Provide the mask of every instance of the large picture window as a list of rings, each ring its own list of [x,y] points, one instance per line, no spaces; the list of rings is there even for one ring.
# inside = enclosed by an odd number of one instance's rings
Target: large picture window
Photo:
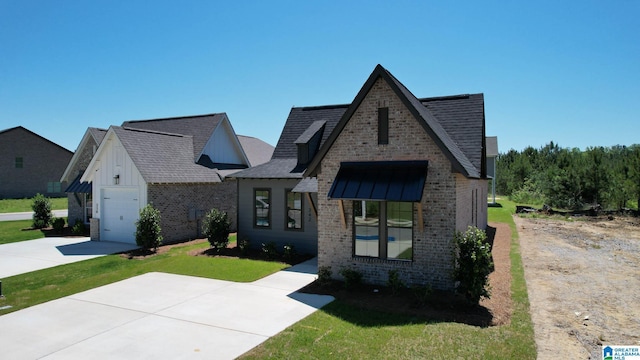
[[[285,229],[290,230],[302,230],[303,226],[303,220],[302,197],[302,193],[295,193],[288,189],[285,191],[286,201],[286,211],[287,215],[286,220]]]
[[[255,203],[254,212],[254,226],[261,228],[271,228],[271,215],[270,211],[271,197],[271,191],[268,189],[254,189],[254,199]]]
[[[361,201],[353,201],[354,214],[353,218],[354,224],[354,256],[376,257],[386,259],[392,259],[411,260],[413,256],[412,252],[413,234],[413,203],[409,202]]]

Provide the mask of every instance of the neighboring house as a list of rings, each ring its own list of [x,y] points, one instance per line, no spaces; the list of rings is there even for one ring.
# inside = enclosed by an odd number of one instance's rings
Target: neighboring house
[[[93,213],[92,188],[91,183],[85,182],[79,182],[81,178],[108,130],[90,127],[86,131],[81,141],[63,174],[60,181],[65,182],[69,184],[66,189],[68,200],[68,222],[69,226],[73,226],[79,221],[89,225]]]
[[[30,198],[40,193],[48,197],[60,197],[65,195],[64,191],[67,184],[60,182],[60,178],[73,154],[72,152],[21,126],[0,131],[0,198]]]
[[[213,207],[228,212],[235,229],[237,186],[235,179],[227,180],[226,176],[259,162],[262,157],[274,148],[255,138],[237,137],[225,113],[207,115],[139,121],[128,121],[119,126],[111,126],[108,130],[81,178],[80,183],[87,182],[92,184],[93,211],[91,219],[91,240],[115,241],[135,243],[135,223],[139,216],[139,211],[147,204],[151,204],[160,211],[162,232],[165,242],[173,242],[200,236],[202,216]],[[242,142],[246,145],[249,153],[245,152]]]
[[[238,238],[245,236],[256,246],[263,242],[291,243],[305,250],[317,248],[319,267],[330,266],[335,277],[342,268],[352,268],[361,272],[368,283],[385,284],[389,270],[398,270],[401,278],[406,284],[427,284],[439,289],[453,289],[453,238],[456,231],[464,231],[469,225],[485,229],[487,224],[487,184],[484,103],[483,94],[461,95],[418,99],[382,66],[378,65],[350,105],[292,109],[271,161],[263,165],[236,173],[239,183]],[[301,229],[296,232],[288,227],[297,223],[296,211],[302,212]]]

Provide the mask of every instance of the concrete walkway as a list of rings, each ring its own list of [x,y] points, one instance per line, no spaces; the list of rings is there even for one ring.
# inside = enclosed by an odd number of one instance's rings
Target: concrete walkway
[[[17,212],[13,213],[0,213],[0,221],[8,221],[27,220],[31,220],[33,217],[33,212]],[[68,209],[62,210],[52,210],[53,216],[57,218],[64,217],[68,217]]]
[[[7,277],[64,264],[85,260],[106,255],[136,249],[136,245],[123,243],[111,242],[92,241],[87,237],[50,237],[39,239],[12,243],[0,245],[0,280]]]
[[[315,259],[251,283],[239,283],[162,273],[149,273],[8,314],[0,317],[0,347],[3,358],[12,359],[132,359],[151,358],[174,359],[179,358],[232,359],[244,353],[333,300],[330,296],[305,294],[294,292],[316,279],[317,264]],[[10,298],[4,302],[10,304]]]

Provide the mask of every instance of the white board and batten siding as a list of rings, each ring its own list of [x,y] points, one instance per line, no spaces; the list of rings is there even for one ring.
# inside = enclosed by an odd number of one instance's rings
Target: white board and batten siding
[[[100,162],[93,177],[93,198],[100,200],[94,202],[94,217],[100,219],[100,240],[131,243],[135,243],[135,223],[139,217],[139,211],[147,204],[147,185],[140,173],[116,136],[112,134],[100,156]]]
[[[231,164],[248,164],[246,159],[242,152],[240,145],[230,124],[228,121],[222,121],[216,128],[213,134],[205,146],[202,153],[209,156],[209,157],[214,163]]]

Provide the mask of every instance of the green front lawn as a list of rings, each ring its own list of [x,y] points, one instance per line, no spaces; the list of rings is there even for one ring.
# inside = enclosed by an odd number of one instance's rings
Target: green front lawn
[[[44,237],[44,233],[39,230],[22,230],[31,228],[32,224],[32,220],[20,220],[18,221],[0,221],[0,244],[5,244],[9,243],[42,238]]]
[[[489,218],[490,222],[504,222],[509,224],[512,230],[511,256],[512,266],[512,298],[515,306],[510,325],[484,328],[451,322],[435,322],[413,317],[368,310],[351,306],[337,300],[331,303],[267,341],[242,357],[248,359],[272,358],[276,359],[321,358],[373,358],[377,359],[416,358],[457,359],[535,359],[536,355],[533,328],[529,313],[529,305],[517,234],[512,217],[516,205],[509,201],[501,201],[503,208],[489,208]]]
[[[0,213],[21,212],[31,212],[32,210],[31,206],[34,201],[31,199],[0,199]],[[60,210],[67,209],[68,205],[66,196],[61,198],[50,198],[51,202],[51,210]]]
[[[288,267],[285,263],[232,258],[197,256],[188,255],[189,251],[208,248],[209,244],[205,242],[199,244],[176,247],[166,253],[141,259],[128,259],[116,254],[41,270],[2,279],[2,287],[5,298],[0,298],[0,306],[12,305],[10,309],[0,310],[1,315],[52,300],[149,272],[162,272],[241,282],[251,282]]]

